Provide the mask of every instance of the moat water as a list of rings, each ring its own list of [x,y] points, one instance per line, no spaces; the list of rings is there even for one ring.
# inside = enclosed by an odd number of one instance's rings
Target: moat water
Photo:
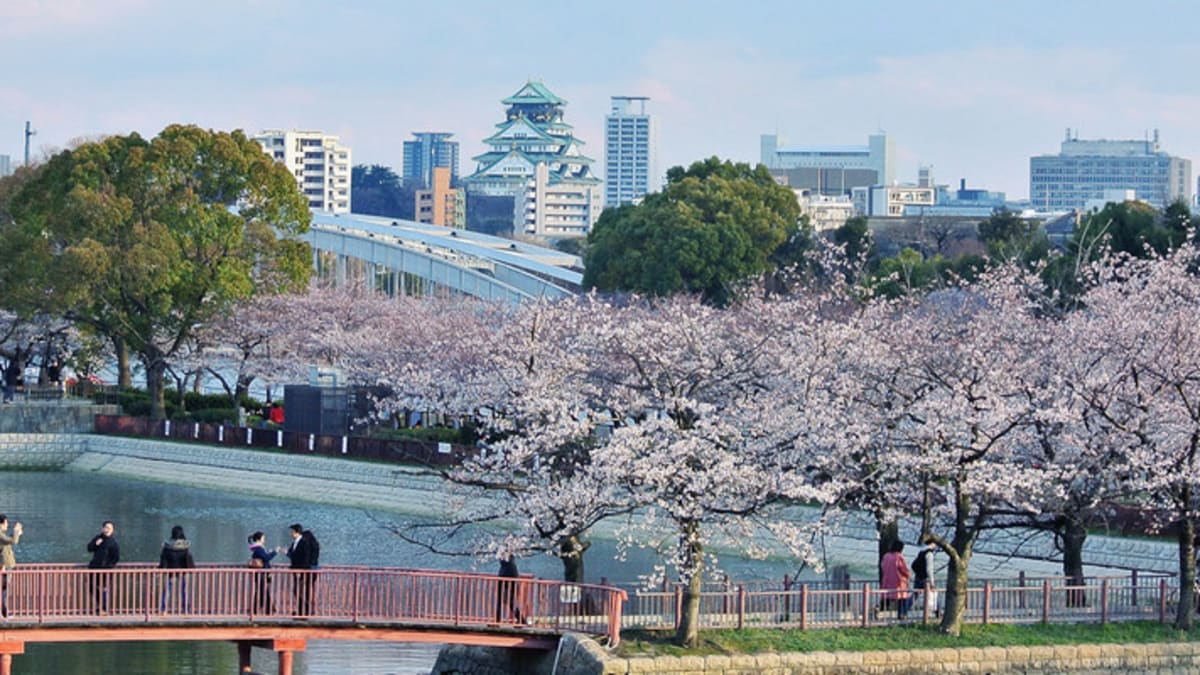
[[[32,472],[0,472],[0,511],[24,525],[24,536],[15,550],[18,562],[87,562],[86,543],[104,520],[114,520],[123,562],[157,561],[160,547],[174,525],[181,525],[190,539],[197,562],[227,562],[240,565],[246,557],[246,535],[258,529],[267,533],[269,547],[286,542],[286,527],[299,521],[319,536],[323,563],[493,571],[493,562],[434,555],[391,534],[380,523],[407,520],[404,515],[283,500],[80,473]],[[222,642],[134,642],[130,643],[28,644],[25,654],[14,657],[14,672],[23,675],[231,675],[238,670],[235,645]],[[295,672],[300,675],[425,675],[431,670],[439,645],[311,641],[306,651],[297,654]],[[587,555],[588,582],[602,578],[632,583],[655,564],[652,553],[636,550],[618,562],[613,542],[596,541]],[[795,571],[788,562],[744,561],[726,565],[732,577],[739,579],[778,579]],[[561,564],[549,556],[520,560],[521,571],[547,578],[561,578]],[[253,664],[258,671],[272,673],[277,669],[273,653],[255,649]]]

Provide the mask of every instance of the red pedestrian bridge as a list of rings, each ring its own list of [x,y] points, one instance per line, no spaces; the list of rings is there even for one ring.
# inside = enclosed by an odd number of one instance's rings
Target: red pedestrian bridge
[[[92,570],[82,566],[31,564],[4,573],[7,616],[0,625],[0,675],[11,675],[13,654],[22,654],[26,643],[56,642],[221,640],[237,643],[240,669],[248,667],[253,646],[277,651],[280,675],[291,675],[294,652],[304,650],[308,639],[449,643],[532,649],[553,649],[565,630],[607,637],[611,645],[618,643],[624,590],[603,586],[446,571],[326,565],[318,570],[259,569],[205,565],[189,570],[165,570],[146,564],[129,564],[110,570]]]

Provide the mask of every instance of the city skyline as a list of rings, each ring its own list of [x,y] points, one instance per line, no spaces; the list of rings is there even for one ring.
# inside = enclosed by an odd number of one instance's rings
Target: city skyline
[[[0,5],[0,55],[10,65],[0,86],[0,153],[22,158],[25,120],[33,122],[32,154],[37,157],[77,139],[136,131],[148,136],[177,121],[218,129],[309,129],[339,136],[359,163],[402,168],[402,143],[418,130],[454,132],[465,159],[480,154],[494,129],[496,102],[530,80],[541,81],[568,102],[565,111],[590,157],[604,159],[604,117],[613,95],[650,96],[659,125],[660,170],[712,156],[757,163],[760,134],[780,134],[791,145],[848,145],[882,129],[895,141],[897,181],[916,182],[918,166],[931,165],[938,182],[1004,191],[1013,199],[1029,196],[1029,157],[1055,152],[1066,127],[1085,138],[1140,139],[1159,129],[1165,152],[1200,161],[1200,127],[1192,122],[1200,96],[1185,85],[1200,57],[1200,45],[1193,39],[1200,6],[1169,0],[1141,3],[1133,13],[1125,3],[1068,1],[1048,5],[1027,0],[973,5],[937,1],[909,13],[882,1],[835,6],[749,2],[731,12],[727,3],[669,1],[555,6],[515,0],[497,12],[495,5],[469,1],[450,5],[366,2],[329,6],[314,2],[215,2],[193,7],[124,0],[100,4],[77,0],[11,0]]]

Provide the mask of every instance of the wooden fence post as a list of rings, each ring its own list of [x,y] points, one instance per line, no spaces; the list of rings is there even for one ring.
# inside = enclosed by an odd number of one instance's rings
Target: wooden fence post
[[[1044,579],[1043,582],[1042,605],[1042,624],[1048,624],[1050,620],[1050,579]]]
[[[1101,607],[1101,614],[1100,621],[1102,625],[1107,623],[1108,614],[1109,590],[1109,578],[1102,578],[1100,590],[1101,595],[1100,599]]]
[[[871,607],[870,606],[870,590],[871,586],[869,582],[863,584],[862,605],[862,627],[866,628],[869,624]]]
[[[983,625],[987,625],[989,622],[992,599],[992,582],[988,580],[984,582],[984,597],[982,619]]]
[[[800,620],[799,624],[800,630],[805,630],[807,627],[808,603],[808,593],[809,587],[807,583],[801,584],[800,593]]]
[[[738,606],[737,619],[737,626],[739,630],[743,629],[745,624],[745,603],[746,595],[744,585],[740,584],[739,583],[737,593]]]

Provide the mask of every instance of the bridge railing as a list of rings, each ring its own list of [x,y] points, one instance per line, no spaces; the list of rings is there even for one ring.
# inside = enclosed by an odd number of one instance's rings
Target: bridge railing
[[[1012,583],[1008,580],[989,580],[968,589],[964,621],[968,623],[1067,623],[1151,620],[1165,623],[1175,613],[1179,600],[1178,582],[1169,576],[1134,576],[1094,577],[1081,584],[1060,576]],[[796,585],[787,590],[759,590],[743,585],[701,592],[699,621],[702,628],[777,627],[803,629],[883,625],[900,621],[917,622],[933,620],[945,597],[943,589],[934,589],[932,597],[921,591],[906,591],[913,601],[906,618],[900,619],[892,592],[865,582],[853,588],[833,589],[822,583]],[[659,591],[636,591],[630,594],[629,606],[622,616],[626,628],[667,629],[677,628],[682,606],[682,589],[675,588]]]
[[[79,623],[268,622],[300,619],[359,625],[389,625],[440,626],[461,628],[499,626],[532,631],[571,631],[607,636],[613,645],[618,642],[625,591],[609,587],[525,578],[501,578],[493,575],[405,569],[329,566],[317,570],[259,569],[207,565],[187,570],[164,570],[144,564],[123,565],[109,571],[54,564],[23,565],[2,575],[7,585],[6,602],[8,625]]]

